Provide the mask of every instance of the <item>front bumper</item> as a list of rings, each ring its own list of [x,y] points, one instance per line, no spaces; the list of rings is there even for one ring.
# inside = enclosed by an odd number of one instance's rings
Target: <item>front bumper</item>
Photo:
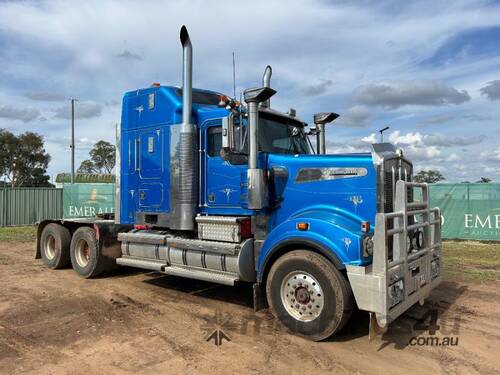
[[[357,266],[347,265],[347,274],[359,309],[374,313],[379,326],[385,327],[417,302],[423,303],[430,293],[441,281],[441,217],[439,208],[429,208],[428,184],[413,183],[401,180],[396,183],[394,212],[377,214],[375,226],[373,260],[372,264],[367,266]],[[416,231],[422,231],[424,242],[422,247],[409,252],[410,241],[408,235]],[[408,189],[420,189],[422,200],[418,201],[408,202]],[[416,219],[409,221],[409,216]]]

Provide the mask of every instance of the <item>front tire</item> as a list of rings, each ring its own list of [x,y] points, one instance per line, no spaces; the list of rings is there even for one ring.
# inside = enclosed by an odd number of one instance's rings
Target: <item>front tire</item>
[[[52,269],[59,269],[67,267],[70,262],[70,249],[71,235],[68,229],[59,224],[51,223],[44,227],[40,239],[40,247],[42,259],[46,266]]]
[[[278,259],[273,265],[267,278],[266,291],[268,302],[273,315],[280,320],[283,325],[299,336],[315,341],[326,339],[340,330],[348,320],[352,312],[353,306],[352,292],[344,276],[324,257],[311,251],[303,250],[296,250],[288,253]]]

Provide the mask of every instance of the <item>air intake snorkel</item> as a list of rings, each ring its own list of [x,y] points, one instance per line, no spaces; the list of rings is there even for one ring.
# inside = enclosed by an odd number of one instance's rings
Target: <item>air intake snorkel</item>
[[[333,121],[339,117],[338,113],[330,112],[325,112],[321,113],[314,114],[314,122],[316,126],[316,135],[317,139],[316,143],[317,149],[317,154],[326,154],[326,140],[325,125]]]
[[[268,203],[267,180],[263,169],[258,169],[258,134],[259,112],[259,104],[265,102],[277,92],[269,87],[248,89],[244,91],[244,99],[248,106],[249,130],[248,128],[249,140],[248,177],[248,209],[261,209],[266,207]]]

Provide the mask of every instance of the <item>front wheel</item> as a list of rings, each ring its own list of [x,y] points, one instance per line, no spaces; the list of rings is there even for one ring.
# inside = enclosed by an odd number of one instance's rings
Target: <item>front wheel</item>
[[[268,302],[272,312],[282,323],[293,332],[301,336],[314,341],[320,341],[332,335],[340,330],[348,320],[352,312],[353,302],[351,289],[343,275],[324,257],[311,251],[303,250],[297,250],[288,253],[278,259],[273,265],[267,278],[266,291]]]

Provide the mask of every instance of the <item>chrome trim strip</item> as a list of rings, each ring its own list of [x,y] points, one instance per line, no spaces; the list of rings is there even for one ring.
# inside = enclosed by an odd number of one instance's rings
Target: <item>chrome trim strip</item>
[[[295,183],[308,183],[312,182],[333,180],[340,179],[361,177],[366,176],[368,172],[366,168],[343,167],[341,168],[301,168],[298,172],[295,179]]]

